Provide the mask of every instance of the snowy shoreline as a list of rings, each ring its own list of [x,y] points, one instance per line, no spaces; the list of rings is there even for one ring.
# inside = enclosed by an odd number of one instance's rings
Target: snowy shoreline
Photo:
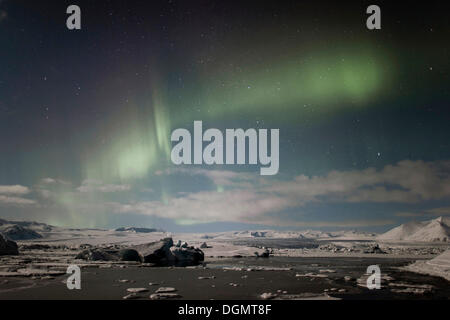
[[[438,276],[450,281],[450,250],[447,251],[436,257],[430,260],[422,261],[424,260],[417,261],[410,265],[401,268],[402,270],[414,272],[427,275]]]

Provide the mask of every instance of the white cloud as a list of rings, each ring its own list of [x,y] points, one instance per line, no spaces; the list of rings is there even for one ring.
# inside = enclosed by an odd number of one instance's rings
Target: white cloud
[[[20,185],[0,185],[0,205],[14,205],[21,206],[34,205],[38,203],[34,200],[21,197],[23,196],[31,192],[31,191],[28,187]]]
[[[47,186],[34,190],[43,204],[79,213],[81,208],[83,212],[105,216],[110,213],[123,214],[139,214],[171,219],[178,221],[191,221],[199,223],[216,222],[234,222],[260,224],[275,226],[324,226],[344,224],[348,226],[380,225],[392,223],[392,221],[377,219],[328,222],[324,221],[303,222],[304,206],[311,204],[356,203],[395,203],[410,204],[433,200],[443,200],[450,199],[450,162],[428,162],[407,160],[380,169],[368,168],[363,170],[333,171],[321,176],[297,175],[288,180],[282,180],[278,177],[262,177],[257,174],[222,170],[217,170],[176,168],[158,172],[159,175],[179,174],[188,175],[200,175],[206,177],[218,186],[225,187],[210,191],[193,192],[189,190],[180,190],[171,197],[166,193],[158,200],[105,202],[102,196],[88,197],[86,193],[102,193],[125,192],[132,190],[132,186],[127,184],[108,184],[98,180],[85,180],[76,190],[72,187],[54,190],[50,185],[57,179],[45,178]],[[25,199],[20,196],[32,192],[26,186],[0,186],[0,203],[5,204],[28,205],[37,204],[37,200]],[[428,214],[445,215],[449,208],[435,208],[423,213]],[[134,186],[137,192],[151,192],[141,186]],[[158,193],[157,188],[152,197]]]
[[[70,185],[71,183],[67,181],[61,179],[57,179],[49,177],[41,179],[41,184],[45,184],[50,185],[55,184]]]
[[[416,203],[422,201],[450,198],[450,162],[427,162],[406,160],[393,165],[386,166],[379,171],[374,168],[346,171],[332,171],[326,175],[309,177],[302,174],[286,181],[263,178],[247,173],[199,169],[190,170],[182,168],[167,170],[158,175],[179,173],[205,176],[211,179],[215,184],[229,186],[224,192],[208,191],[193,193],[178,193],[178,197],[170,198],[167,202],[157,201],[138,202],[126,204],[110,204],[115,213],[134,213],[168,218],[201,222],[216,222],[221,221],[286,225],[302,223],[295,220],[290,221],[275,214],[294,207],[301,215],[301,207],[309,203],[354,203],[358,202],[397,203]]]
[[[131,186],[127,184],[126,185],[118,184],[105,184],[101,181],[95,180],[85,180],[80,187],[77,188],[78,191],[83,193],[88,192],[101,192],[105,193],[116,192],[128,191],[131,190]]]
[[[45,178],[41,180],[42,183],[47,184],[51,184],[56,183],[56,180],[52,178],[51,178],[47,177],[49,178]]]
[[[318,201],[320,196],[328,196],[328,201],[343,202],[385,202],[413,203],[421,201],[441,199],[450,197],[450,162],[434,162],[412,161],[406,160],[394,165],[389,165],[380,170],[369,168],[364,170],[342,171],[332,171],[325,176],[319,176],[309,177],[302,175],[296,177],[291,181],[280,181],[267,188],[266,191],[276,192],[282,195],[299,197],[306,201]]]
[[[222,192],[204,192],[190,193],[183,197],[173,198],[169,199],[167,204],[159,201],[153,201],[139,202],[127,204],[111,203],[114,212],[119,213],[134,213],[155,216],[163,218],[193,220],[198,222],[229,221],[255,223],[259,223],[264,215],[270,213],[279,211],[286,208],[290,205],[289,199],[268,195],[261,195],[257,192],[249,190],[234,190]]]
[[[37,202],[33,200],[20,197],[10,196],[0,195],[0,204],[5,205],[20,205],[18,206],[25,205],[33,205],[37,204]]]
[[[14,194],[21,195],[28,194],[30,191],[31,190],[27,187],[19,185],[0,185],[0,194]]]
[[[211,179],[215,184],[232,187],[236,189],[255,190],[276,196],[289,198],[298,204],[321,201],[334,202],[374,202],[387,203],[391,202],[406,203],[413,203],[425,200],[436,200],[450,197],[450,162],[429,162],[404,160],[394,165],[389,165],[380,170],[369,168],[362,170],[338,171],[334,170],[323,176],[311,176],[299,175],[290,180],[278,180],[263,178],[247,173],[201,169],[190,170],[182,168],[167,170],[165,174],[183,173],[195,175],[203,175]]]

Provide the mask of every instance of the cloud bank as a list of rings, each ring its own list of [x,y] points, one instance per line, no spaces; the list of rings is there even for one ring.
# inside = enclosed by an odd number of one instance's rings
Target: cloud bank
[[[322,176],[313,176],[299,175],[284,180],[278,177],[262,177],[254,173],[198,168],[189,169],[178,167],[156,172],[154,176],[163,179],[173,176],[177,181],[191,181],[195,177],[200,176],[207,179],[213,187],[207,190],[195,191],[188,187],[181,192],[164,193],[158,198],[158,183],[150,184],[143,188],[130,184],[110,184],[97,180],[85,180],[77,187],[66,183],[64,189],[50,191],[44,188],[34,190],[20,185],[8,186],[0,186],[0,205],[19,205],[50,206],[79,214],[95,215],[99,212],[109,215],[140,215],[159,218],[170,219],[180,224],[223,222],[245,223],[274,226],[343,225],[352,226],[392,224],[392,219],[372,215],[368,217],[361,214],[361,220],[341,219],[337,216],[330,222],[317,220],[313,222],[303,220],[305,209],[312,205],[365,204],[396,204],[409,205],[435,201],[450,201],[450,161],[429,162],[405,160],[379,169],[369,168],[362,170],[332,171]],[[448,207],[430,208],[416,214],[426,214],[443,215],[449,212]],[[26,199],[21,196],[34,192],[41,198]],[[392,217],[407,217],[409,212],[392,213]],[[43,181],[47,185],[54,185],[57,179],[47,178]],[[151,193],[142,191],[151,188]]]

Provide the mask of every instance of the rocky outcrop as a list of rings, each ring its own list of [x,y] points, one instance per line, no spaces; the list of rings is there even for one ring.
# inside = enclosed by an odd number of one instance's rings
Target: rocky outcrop
[[[103,248],[89,248],[82,251],[75,258],[79,259],[91,261],[134,261],[153,264],[159,266],[190,266],[197,265],[204,260],[204,253],[198,248],[184,246],[178,247],[174,246],[172,238],[166,238],[159,241],[138,245],[120,250],[117,248],[111,248],[107,249]]]
[[[257,231],[253,232],[251,232],[251,236],[254,237],[266,237],[267,232]]]
[[[261,258],[269,258],[270,254],[270,251],[267,249],[266,249],[261,253],[255,252],[256,257]]]
[[[76,259],[79,259],[91,261],[114,261],[119,260],[119,255],[117,251],[109,251],[98,248],[92,248],[94,249],[89,249],[81,251],[76,257]]]
[[[17,244],[13,241],[8,239],[1,234],[0,235],[0,255],[18,255],[19,253]]]
[[[176,243],[175,247],[186,248],[188,247],[188,243],[187,242],[183,242],[180,240],[178,240],[177,245]]]
[[[386,252],[381,249],[378,244],[374,244],[376,245],[371,246],[368,250],[364,251],[366,253],[384,254],[386,254]]]
[[[175,265],[184,266],[192,266],[200,264],[204,259],[204,255],[203,251],[197,248],[191,247],[185,248],[172,247],[170,250],[172,257],[169,258],[173,261]]]
[[[171,256],[170,249],[173,245],[173,241],[172,238],[166,238],[156,242],[148,243],[135,246],[132,248],[138,252],[142,258],[142,262],[147,263],[153,263],[161,265],[170,264]]]
[[[165,266],[190,266],[197,265],[204,260],[204,254],[202,250],[192,247],[188,247],[187,243],[179,241],[179,243],[175,247],[172,238],[166,238],[156,242],[139,245],[132,248],[140,254],[142,262]]]

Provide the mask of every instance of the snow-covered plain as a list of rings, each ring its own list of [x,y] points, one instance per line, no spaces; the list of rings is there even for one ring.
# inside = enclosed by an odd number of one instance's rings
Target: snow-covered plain
[[[56,246],[64,246],[74,249],[80,248],[84,245],[99,246],[109,246],[113,245],[128,246],[157,241],[166,237],[172,237],[175,243],[179,240],[188,242],[192,246],[199,247],[204,244],[202,249],[207,257],[254,256],[255,252],[260,253],[267,249],[271,250],[272,255],[289,257],[310,256],[360,256],[375,255],[379,257],[417,257],[430,259],[445,251],[448,247],[449,231],[448,219],[441,217],[433,220],[421,222],[411,222],[397,227],[383,234],[367,233],[355,231],[348,231],[325,232],[316,230],[294,231],[256,230],[237,231],[206,233],[170,233],[155,229],[152,233],[147,229],[125,227],[118,230],[62,228],[35,222],[19,222],[0,220],[0,232],[13,230],[19,245],[34,243]],[[31,236],[38,233],[38,237]],[[19,239],[23,234],[23,240]]]

